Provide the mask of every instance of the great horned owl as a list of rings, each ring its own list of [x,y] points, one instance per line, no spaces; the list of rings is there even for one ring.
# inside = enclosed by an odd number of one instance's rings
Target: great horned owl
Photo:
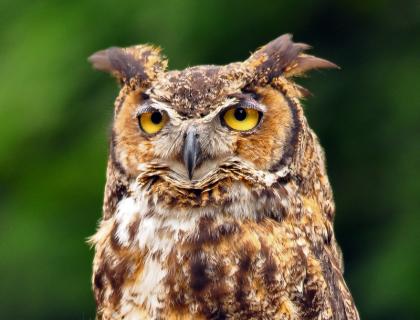
[[[326,171],[323,151],[314,132],[309,127],[299,100],[308,92],[292,81],[292,77],[314,68],[335,68],[333,63],[304,53],[308,46],[301,43],[293,43],[290,35],[283,35],[259,49],[246,60],[222,66],[210,65],[191,67],[181,71],[165,71],[167,64],[159,49],[148,45],[103,50],[91,55],[90,61],[96,69],[110,72],[120,81],[121,88],[115,107],[102,218],[97,233],[90,239],[95,248],[92,281],[99,319],[360,319],[344,279],[340,251],[333,232],[334,202]]]

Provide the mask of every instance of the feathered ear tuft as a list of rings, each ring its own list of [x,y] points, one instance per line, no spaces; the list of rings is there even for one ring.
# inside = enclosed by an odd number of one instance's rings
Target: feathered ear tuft
[[[338,66],[333,63],[326,60],[302,53],[309,49],[309,45],[301,43],[293,43],[291,34],[285,34],[270,42],[258,50],[248,59],[245,62],[254,73],[254,82],[260,84],[267,84],[272,82],[272,80],[280,76],[289,77],[303,74],[303,73],[312,69],[327,68],[338,68]]]
[[[301,53],[301,54],[297,56],[296,60],[284,70],[284,75],[287,77],[303,75],[306,72],[315,69],[323,69],[330,68],[341,69],[337,65],[327,60],[314,56]]]
[[[148,87],[153,80],[157,77],[157,75],[165,70],[167,65],[167,61],[160,53],[160,49],[147,45],[139,45],[125,48],[114,47],[96,52],[87,59],[95,69],[110,73],[118,79],[123,84],[133,87]]]

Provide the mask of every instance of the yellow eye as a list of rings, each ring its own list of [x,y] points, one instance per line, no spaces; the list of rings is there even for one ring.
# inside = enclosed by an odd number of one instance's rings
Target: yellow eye
[[[138,116],[139,125],[143,131],[149,134],[153,134],[156,133],[161,130],[166,123],[168,119],[166,113],[164,113],[157,111],[153,111],[151,112],[147,112],[143,113]]]
[[[248,131],[256,127],[259,122],[260,118],[260,111],[250,108],[235,107],[227,110],[223,115],[223,119],[226,125],[235,130],[240,131]]]

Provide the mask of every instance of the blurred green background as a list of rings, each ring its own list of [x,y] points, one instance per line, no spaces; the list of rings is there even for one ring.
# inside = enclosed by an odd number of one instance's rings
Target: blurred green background
[[[299,81],[313,92],[314,96],[305,102],[309,122],[319,135],[327,153],[329,174],[334,188],[337,207],[336,232],[345,255],[346,277],[363,319],[412,319],[420,317],[420,78],[420,3],[416,1],[324,1],[320,0],[286,1],[160,1],[35,1],[0,0],[0,319],[94,319],[94,306],[90,285],[92,252],[84,241],[94,232],[101,212],[109,129],[117,86],[109,76],[92,70],[85,58],[95,51],[114,45],[123,46],[148,42],[160,45],[170,60],[170,68],[182,68],[197,64],[222,64],[246,58],[251,51],[283,33],[292,32],[295,40],[314,45],[312,53],[338,63],[343,70],[315,72]]]

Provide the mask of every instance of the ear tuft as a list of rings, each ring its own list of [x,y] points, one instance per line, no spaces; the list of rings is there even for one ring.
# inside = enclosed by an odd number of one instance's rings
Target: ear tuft
[[[95,69],[109,73],[119,79],[121,83],[134,87],[148,87],[153,80],[157,77],[157,75],[165,70],[167,65],[167,61],[160,53],[160,49],[147,45],[139,45],[126,48],[113,47],[105,50],[99,51],[90,56],[88,60]]]
[[[337,65],[327,60],[310,55],[305,54],[301,53],[303,54],[298,55],[295,61],[284,70],[284,75],[287,77],[303,75],[306,72],[315,69],[328,69],[326,68],[341,69]]]
[[[293,43],[291,34],[284,34],[256,51],[250,58],[245,61],[254,73],[254,82],[260,84],[266,84],[271,83],[273,79],[282,76],[288,77],[291,76],[300,75],[309,70],[319,68],[338,68],[336,65],[326,60],[302,53],[306,50],[310,49],[309,45],[302,43]]]

